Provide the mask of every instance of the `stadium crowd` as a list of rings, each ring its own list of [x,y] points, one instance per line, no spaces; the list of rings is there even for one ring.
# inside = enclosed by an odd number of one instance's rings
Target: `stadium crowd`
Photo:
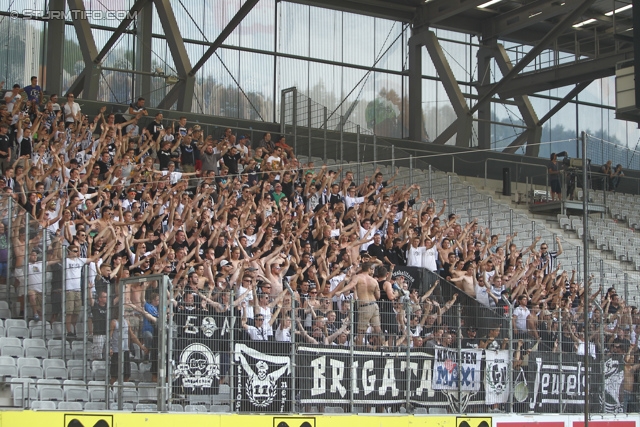
[[[480,227],[476,220],[462,225],[455,214],[444,216],[447,201],[423,200],[419,185],[392,185],[396,176],[386,177],[379,171],[357,183],[352,171],[300,163],[286,139],[266,133],[257,143],[226,128],[222,135],[205,135],[201,126],[188,124],[186,117],[168,121],[161,113],[148,118],[143,97],[130,105],[127,114],[117,117],[103,107],[95,117],[85,115],[71,93],[60,104],[55,94],[44,100],[36,78],[29,87],[8,90],[0,107],[0,153],[2,208],[6,213],[9,197],[29,214],[14,217],[10,228],[7,214],[0,223],[0,274],[31,309],[35,320],[42,319],[42,294],[51,294],[46,320],[61,321],[63,291],[65,295],[66,337],[74,339],[79,315],[88,308],[91,315],[92,359],[106,358],[105,336],[111,337],[110,355],[116,353],[120,325],[105,307],[124,302],[128,341],[153,354],[160,291],[157,280],[128,285],[124,295],[119,295],[118,279],[164,273],[173,280],[172,300],[180,337],[201,334],[202,327],[192,320],[235,313],[246,339],[291,342],[292,320],[298,339],[308,343],[366,346],[456,347],[459,332],[465,348],[506,349],[510,345],[497,326],[478,338],[476,325],[466,324],[463,332],[443,321],[443,315],[456,303],[457,295],[447,302],[434,294],[439,283],[423,294],[392,274],[396,266],[423,267],[436,273],[503,317],[512,303],[514,339],[512,346],[523,356],[533,350],[588,354],[596,358],[607,351],[624,354],[630,369],[636,370],[640,314],[610,288],[605,295],[592,294],[586,308],[576,274],[561,270],[562,246],[558,238],[556,252],[538,238],[528,247],[518,248],[510,236],[502,237]],[[603,324],[606,338],[585,337],[581,320],[585,309],[590,311],[594,332]],[[43,283],[40,269],[44,235],[50,282]],[[89,265],[88,281],[82,281],[82,266]],[[25,296],[23,277],[29,277]],[[355,309],[353,324],[348,310]],[[6,258],[11,244],[13,257]]]

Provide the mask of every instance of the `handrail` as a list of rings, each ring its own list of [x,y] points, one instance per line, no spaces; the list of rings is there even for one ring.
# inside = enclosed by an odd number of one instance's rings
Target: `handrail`
[[[484,174],[484,187],[487,188],[488,169],[488,165],[489,161],[492,161],[506,163],[514,163],[516,166],[516,177],[518,177],[517,170],[517,165],[525,165],[533,167],[543,168],[545,170],[546,178],[546,183],[545,187],[548,195],[549,185],[549,172],[547,167],[542,165],[526,162],[521,162],[491,158],[487,158],[485,161]],[[518,182],[516,178],[516,190]]]

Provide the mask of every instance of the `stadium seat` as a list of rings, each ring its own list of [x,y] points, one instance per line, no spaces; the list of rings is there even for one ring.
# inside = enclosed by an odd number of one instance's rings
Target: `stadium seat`
[[[24,366],[18,369],[18,373],[21,378],[25,378],[40,379],[44,378],[44,376],[42,368],[38,366]]]
[[[45,378],[50,379],[56,379],[63,380],[67,379],[68,375],[67,369],[63,367],[51,366],[46,368],[45,367],[44,373],[45,371]]]
[[[427,409],[425,408],[415,408],[414,410],[414,414],[427,414]]]
[[[10,319],[12,316],[11,310],[8,308],[0,308],[0,319]]]
[[[52,331],[53,339],[61,339],[63,334],[63,326],[61,322],[53,322],[52,325]]]
[[[189,404],[184,407],[184,411],[186,412],[195,413],[206,413],[207,409],[205,405],[193,405]]]
[[[0,356],[8,356],[16,358],[24,356],[24,350],[22,344],[19,338],[13,337],[2,337],[0,340]]]
[[[184,409],[182,405],[180,404],[171,404],[169,408],[169,411],[172,412],[184,412]]]
[[[46,359],[42,361],[42,365],[45,370],[50,367],[56,367],[61,368],[59,367],[65,368],[66,366],[65,362],[61,359]]]
[[[105,381],[88,381],[88,388],[89,393],[91,402],[105,402]],[[109,400],[112,401],[114,400],[113,391],[109,387]]]
[[[188,395],[188,403],[191,405],[211,405],[212,403],[212,396],[208,395]]]
[[[132,403],[128,403],[126,402],[122,404],[122,410],[125,411],[134,411],[134,406]],[[115,403],[111,403],[109,407],[111,411],[112,410],[118,410],[118,403],[114,402]]]
[[[106,368],[106,362],[101,360],[94,360],[92,363],[93,379],[96,380],[101,381],[105,379],[107,373]]]
[[[0,377],[3,381],[7,381],[10,378],[18,377],[18,370],[16,366],[14,365],[0,364]],[[1,357],[8,357],[6,356],[0,356]]]
[[[22,343],[25,350],[32,347],[45,348],[46,350],[46,346],[45,341],[40,338],[35,337],[37,338],[25,338]]]
[[[58,403],[58,410],[73,411],[81,411],[83,410],[83,406],[82,402],[64,402],[64,401]],[[87,405],[89,404],[88,402]]]
[[[71,344],[71,358],[77,360],[86,360],[84,349],[84,345],[83,341],[73,341]],[[90,357],[90,352],[91,354],[90,348],[87,348],[86,355],[87,353],[87,357]]]
[[[93,411],[106,410],[106,404],[103,402],[88,402],[84,404],[84,410],[87,411]]]
[[[157,406],[156,404],[142,404],[138,403],[135,407],[136,412],[156,412],[158,411]]]
[[[5,333],[7,337],[12,337],[25,338],[29,337],[29,330],[26,321],[21,319],[5,319]]]
[[[39,390],[39,400],[44,401],[64,401],[64,391],[60,386],[56,387],[52,386],[48,386]]]
[[[32,401],[30,406],[31,410],[55,410],[57,409],[55,401]]]
[[[69,402],[80,402],[78,401],[85,402],[89,401],[89,395],[85,384],[83,381],[71,380],[65,380],[63,383],[63,387],[65,394],[65,400]]]
[[[16,407],[24,407],[25,402],[28,403],[32,401],[37,400],[38,392],[34,384],[27,384],[29,385],[21,384],[17,384],[15,388],[12,390],[14,405]]]
[[[151,382],[152,380],[151,367],[151,363],[149,362],[142,362],[139,364],[140,380],[140,381],[145,382]]]
[[[211,405],[210,410],[210,412],[217,413],[226,413],[230,412],[230,406],[228,405]]]
[[[157,402],[157,384],[148,382],[139,382],[138,387],[139,401],[144,403],[149,402]]]
[[[324,411],[324,413],[344,413],[344,409],[342,407],[336,406],[325,406]]]
[[[39,359],[33,358],[21,357],[23,358],[18,358],[17,363],[17,365],[18,369],[23,368],[21,367],[28,366],[41,367],[41,363]]]
[[[135,362],[131,361],[130,363],[131,369],[130,381],[134,382],[138,382],[141,381],[141,376],[138,368],[138,364]]]

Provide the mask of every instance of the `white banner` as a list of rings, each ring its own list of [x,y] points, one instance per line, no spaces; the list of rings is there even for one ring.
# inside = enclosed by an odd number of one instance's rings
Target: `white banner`
[[[509,364],[509,350],[500,350],[496,351],[488,350],[485,353],[486,360],[484,381],[485,389],[485,404],[492,404],[506,403],[509,397],[510,391],[508,374]]]
[[[458,390],[458,350],[439,347],[435,349],[435,357],[433,381],[433,390]],[[482,350],[472,349],[474,350],[462,350],[461,354],[460,373],[460,390],[476,392],[480,390],[481,382],[481,376]]]

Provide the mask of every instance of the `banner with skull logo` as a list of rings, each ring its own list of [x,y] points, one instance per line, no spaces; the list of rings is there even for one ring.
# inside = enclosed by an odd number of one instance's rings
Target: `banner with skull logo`
[[[283,343],[267,342],[256,343],[248,342],[244,344],[236,344],[234,356],[235,366],[234,392],[235,396],[235,410],[240,412],[281,413],[291,412],[293,396],[291,388],[289,346]]]

